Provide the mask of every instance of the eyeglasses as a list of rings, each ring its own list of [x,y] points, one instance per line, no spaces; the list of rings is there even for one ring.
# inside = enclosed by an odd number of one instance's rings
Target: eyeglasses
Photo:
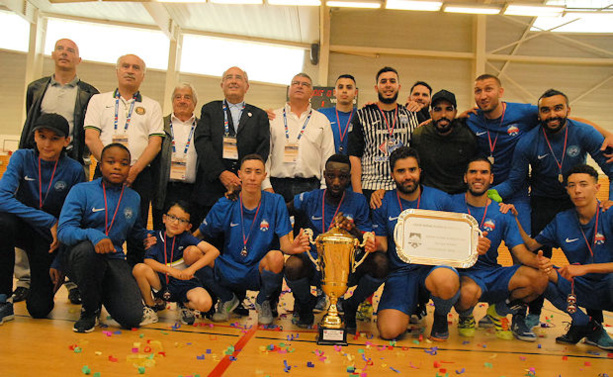
[[[312,84],[308,82],[304,81],[292,81],[291,84],[293,86],[300,86],[308,88],[312,86]]]
[[[186,219],[180,218],[170,214],[165,214],[166,217],[171,221],[177,221],[182,224],[184,225],[189,223],[190,221]]]

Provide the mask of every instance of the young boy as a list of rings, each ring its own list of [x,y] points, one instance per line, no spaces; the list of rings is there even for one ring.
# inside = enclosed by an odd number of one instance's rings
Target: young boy
[[[93,181],[76,185],[69,193],[62,209],[58,229],[58,239],[68,247],[64,257],[67,273],[78,284],[82,297],[82,308],[80,318],[74,325],[73,330],[80,333],[92,332],[97,323],[103,303],[110,315],[122,326],[126,328],[138,327],[141,321],[149,321],[150,310],[145,313],[139,289],[133,277],[122,246],[128,237],[143,242],[149,233],[140,225],[139,216],[140,197],[135,191],[124,185],[130,170],[130,152],[123,144],[113,143],[106,146],[102,151],[99,164],[102,177]]]
[[[178,201],[171,204],[162,218],[165,227],[165,231],[156,232],[156,244],[145,252],[144,262],[134,266],[133,274],[137,282],[146,305],[153,309],[160,300],[178,302],[180,308],[180,319],[182,323],[192,325],[195,320],[194,314],[190,309],[206,312],[211,308],[212,304],[211,296],[193,276],[196,271],[203,267],[208,265],[212,267],[212,263],[219,254],[219,250],[208,243],[191,236],[190,209],[187,202]],[[192,254],[192,258],[196,258],[196,262],[188,266],[183,257]],[[157,300],[151,296],[152,290]]]
[[[13,154],[0,183],[0,253],[0,323],[13,319],[13,303],[9,300],[12,290],[15,247],[19,247],[27,251],[31,272],[31,290],[26,300],[28,311],[33,318],[45,318],[53,308],[54,282],[50,277],[50,267],[59,244],[57,238],[57,219],[70,187],[85,180],[83,169],[79,163],[66,156],[64,151],[70,142],[68,122],[62,116],[55,114],[43,114],[34,124],[34,137],[37,149],[20,149]],[[55,276],[55,280],[60,281],[59,276]]]

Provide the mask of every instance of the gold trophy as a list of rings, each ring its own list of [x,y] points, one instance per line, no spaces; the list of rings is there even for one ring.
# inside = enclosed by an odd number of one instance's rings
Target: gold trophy
[[[337,309],[337,301],[347,290],[348,277],[350,272],[355,272],[356,268],[364,261],[368,254],[364,254],[360,261],[355,260],[357,248],[364,246],[369,238],[374,237],[372,232],[364,233],[363,244],[359,243],[358,239],[346,230],[338,227],[333,227],[328,231],[319,235],[313,243],[313,233],[311,229],[306,229],[305,232],[308,236],[311,243],[316,245],[318,257],[314,259],[309,250],[306,252],[318,271],[322,271],[322,289],[330,300],[330,306],[319,327],[319,337],[316,344],[333,345],[347,345],[345,329]]]

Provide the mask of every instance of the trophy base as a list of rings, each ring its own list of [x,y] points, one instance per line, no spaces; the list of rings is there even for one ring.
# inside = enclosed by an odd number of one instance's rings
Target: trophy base
[[[319,336],[317,340],[317,345],[337,345],[346,346],[348,345],[347,340],[347,334],[346,329],[342,328],[338,329],[327,328],[319,326]]]

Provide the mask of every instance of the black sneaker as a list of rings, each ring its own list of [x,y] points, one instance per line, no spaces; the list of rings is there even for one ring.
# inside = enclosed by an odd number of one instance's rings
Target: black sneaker
[[[29,293],[29,288],[23,287],[17,287],[13,293],[12,297],[13,299],[13,303],[24,301],[27,297]]]
[[[572,345],[576,344],[580,341],[587,336],[592,333],[591,328],[591,321],[586,325],[580,326],[571,324],[566,334],[563,335],[556,338],[556,343],[568,344],[572,344]]]
[[[246,308],[245,307],[242,302],[236,307],[233,312],[234,313],[242,317],[249,316],[249,310]]]
[[[81,305],[82,302],[80,293],[77,287],[70,289],[68,294],[68,298],[72,305]]]
[[[310,328],[313,326],[314,322],[314,314],[310,311],[303,311],[305,312],[300,312],[298,316],[292,318],[292,323],[297,326],[301,328]]]
[[[350,304],[350,301],[343,301],[343,310],[344,316],[345,326],[347,333],[351,334],[355,334],[357,331],[357,312],[358,308]]]
[[[6,301],[6,295],[0,295],[3,296],[2,302],[0,302],[0,325],[6,322],[14,319],[14,315],[13,304],[14,303]]]
[[[73,327],[73,331],[79,333],[88,333],[92,332],[95,328],[99,321],[98,319],[100,312],[88,313],[84,312],[86,311],[81,311],[80,319],[75,323]]]

